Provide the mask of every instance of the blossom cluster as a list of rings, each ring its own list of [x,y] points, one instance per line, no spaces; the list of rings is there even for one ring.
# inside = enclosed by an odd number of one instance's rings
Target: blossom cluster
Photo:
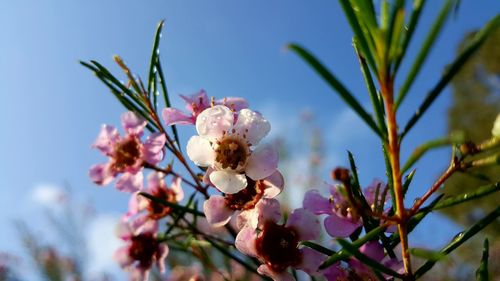
[[[337,169],[333,178],[337,183],[331,185],[329,195],[325,198],[319,190],[310,190],[305,195],[302,207],[285,214],[277,198],[285,186],[284,178],[278,168],[278,152],[275,146],[264,140],[272,127],[262,114],[249,108],[247,102],[241,98],[209,99],[205,91],[190,96],[181,96],[186,103],[186,112],[172,107],[162,109],[163,126],[184,125],[194,125],[197,134],[190,137],[185,150],[188,158],[203,172],[192,179],[193,183],[174,171],[171,163],[164,168],[160,166],[168,152],[165,148],[168,137],[165,131],[152,133],[143,140],[143,136],[147,121],[134,112],[125,112],[121,118],[125,135],[121,136],[115,127],[108,125],[103,126],[93,146],[108,158],[108,162],[92,166],[89,172],[90,177],[97,185],[107,185],[116,178],[116,189],[130,194],[129,208],[122,218],[116,235],[125,243],[115,254],[115,258],[123,268],[130,272],[131,280],[146,280],[151,269],[155,264],[161,273],[165,271],[165,259],[169,251],[167,244],[158,237],[161,232],[159,221],[172,215],[174,209],[184,198],[183,182],[188,182],[204,195],[203,212],[207,223],[212,230],[226,226],[235,232],[234,246],[237,250],[259,262],[257,272],[277,280],[295,280],[289,269],[300,270],[312,276],[323,276],[328,280],[351,280],[355,278],[376,278],[372,270],[353,258],[320,270],[320,266],[327,258],[326,254],[302,245],[303,241],[320,241],[323,228],[330,237],[337,238],[348,237],[361,230],[364,224],[363,215],[349,195],[351,185],[348,169]],[[371,212],[386,213],[387,187],[380,181],[374,181],[363,193]],[[380,243],[374,240],[360,248],[361,252],[377,261],[389,265],[397,271],[402,267],[396,258],[387,258]],[[191,227],[188,221],[182,221],[180,225]],[[143,197],[144,193],[151,195],[154,199]],[[145,180],[144,175],[149,172]]]

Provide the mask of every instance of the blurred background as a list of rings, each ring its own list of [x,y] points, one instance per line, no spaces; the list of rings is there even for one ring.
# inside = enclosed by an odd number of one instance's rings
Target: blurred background
[[[44,280],[49,276],[38,269],[63,265],[66,271],[85,276],[84,280],[121,280],[126,277],[112,259],[112,253],[120,244],[113,234],[118,217],[127,210],[128,195],[117,191],[111,186],[98,188],[88,178],[88,167],[103,160],[97,151],[89,149],[103,123],[119,125],[122,108],[104,86],[79,64],[79,60],[96,59],[117,74],[121,70],[113,64],[112,55],[119,54],[136,74],[146,77],[155,26],[162,19],[166,20],[161,43],[161,58],[174,107],[184,107],[177,94],[192,94],[204,88],[210,97],[241,96],[248,100],[252,108],[263,113],[272,123],[271,139],[282,144],[280,168],[286,173],[287,188],[282,197],[293,207],[299,207],[305,190],[313,188],[326,190],[330,169],[347,164],[346,149],[356,156],[362,184],[367,185],[375,178],[384,179],[383,160],[378,139],[302,61],[283,47],[290,42],[298,42],[312,51],[341,79],[363,104],[369,105],[369,101],[351,42],[351,33],[337,1],[164,1],[99,1],[20,0],[3,3],[0,13],[0,94],[2,98],[0,127],[4,132],[0,140],[1,169],[0,176],[0,280]],[[473,140],[484,140],[490,133],[494,118],[500,110],[500,32],[485,44],[481,51],[433,106],[403,144],[403,160],[421,143],[461,129]],[[463,0],[446,25],[400,111],[400,120],[407,120],[428,89],[434,85],[447,63],[451,62],[466,38],[500,11],[500,2],[493,0],[478,1]],[[499,202],[498,194],[475,204],[434,214],[413,232],[410,239],[414,246],[437,249]],[[430,273],[428,280],[470,280],[480,259],[480,237]],[[424,192],[448,164],[450,152],[447,148],[429,154],[418,163],[416,176],[408,197],[408,203]],[[441,1],[428,1],[402,69],[406,71],[441,5]],[[462,188],[480,185],[470,179],[456,177],[443,189],[447,195],[463,192]],[[492,265],[499,264],[498,232],[500,228],[498,222],[486,229],[492,245]],[[181,127],[180,134],[184,142],[195,130],[191,127]],[[498,170],[483,171],[493,177],[500,174]]]

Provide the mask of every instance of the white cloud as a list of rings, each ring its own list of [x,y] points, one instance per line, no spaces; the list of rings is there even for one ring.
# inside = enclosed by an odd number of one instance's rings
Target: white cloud
[[[115,236],[115,228],[119,221],[119,216],[111,214],[102,214],[95,217],[90,224],[87,233],[87,241],[89,257],[91,257],[88,262],[88,271],[89,275],[96,275],[105,272],[111,273],[116,276],[116,274],[122,274],[122,271],[113,259],[113,254],[115,250],[122,246],[122,242]]]
[[[31,199],[36,203],[44,207],[53,208],[58,206],[63,201],[65,197],[65,193],[62,187],[52,184],[44,183],[35,185],[31,192]]]
[[[362,139],[371,134],[370,130],[367,126],[354,111],[349,108],[345,108],[337,114],[332,117],[333,122],[330,128],[331,130],[327,137],[330,142],[336,145],[335,149],[336,148],[346,149],[338,146],[345,146],[345,144]]]

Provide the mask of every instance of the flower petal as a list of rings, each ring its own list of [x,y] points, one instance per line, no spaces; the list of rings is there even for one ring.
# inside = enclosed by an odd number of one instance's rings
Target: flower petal
[[[256,257],[257,255],[255,245],[255,241],[257,237],[255,230],[250,227],[243,227],[238,234],[235,239],[235,246],[238,250],[239,251],[244,254],[252,257]]]
[[[134,261],[132,257],[130,256],[129,252],[129,248],[127,245],[116,250],[113,255],[113,259],[123,268],[125,268],[131,265]]]
[[[133,231],[128,223],[122,220],[122,221],[119,222],[115,229],[115,235],[119,238],[126,241],[131,239],[131,238],[133,235]]]
[[[162,115],[163,119],[167,126],[180,124],[183,125],[193,124],[195,123],[195,119],[192,115],[188,115],[184,113],[178,109],[174,108],[164,108],[162,111]]]
[[[316,190],[310,190],[304,195],[303,206],[304,208],[318,215],[321,214],[330,214],[332,213],[332,209],[333,207],[329,199],[324,197]]]
[[[257,272],[264,275],[268,276],[274,280],[275,281],[293,281],[295,280],[292,275],[285,270],[286,271],[278,272],[273,270],[267,265],[262,265],[258,267]]]
[[[186,109],[190,112],[195,116],[207,108],[210,107],[210,102],[205,91],[201,89],[198,93],[187,96],[183,95],[179,95],[186,103]]]
[[[174,192],[175,193],[176,201],[179,202],[184,198],[184,191],[183,191],[181,183],[182,183],[182,178],[180,177],[176,177],[172,182],[172,183],[170,187]]]
[[[169,251],[169,249],[166,243],[160,243],[160,245],[158,245],[158,249],[156,253],[156,264],[160,273],[164,273],[165,271],[165,260],[168,255]]]
[[[215,153],[209,141],[205,138],[198,136],[193,136],[188,140],[186,151],[188,156],[197,166],[206,167],[212,165],[215,159]]]
[[[116,183],[116,188],[121,191],[126,192],[135,192],[143,188],[143,174],[142,172],[138,172],[135,174],[129,173],[125,173],[120,176]]]
[[[106,185],[110,183],[114,178],[115,177],[110,168],[110,165],[106,163],[107,164],[97,164],[92,166],[89,171],[89,176],[93,182],[99,185]]]
[[[281,213],[279,201],[275,199],[264,199],[260,200],[256,205],[250,216],[247,216],[248,224],[255,228],[259,227],[260,228],[266,221],[270,221],[277,222],[281,219]]]
[[[381,195],[386,187],[386,186],[381,180],[375,179],[374,179],[370,185],[365,188],[364,188],[363,192],[367,202],[369,206],[371,206],[375,204],[375,202],[381,200]],[[378,187],[380,188],[379,193],[379,198],[375,198],[376,194],[376,191]],[[387,200],[388,196],[386,196],[385,200],[384,204],[384,206]],[[377,202],[378,206],[382,202]]]
[[[149,136],[148,137],[144,143],[143,147],[144,151],[144,160],[148,163],[154,165],[158,163],[162,160],[164,155],[163,150],[166,141],[166,137],[164,134],[160,133],[154,133]]]
[[[245,175],[224,171],[213,171],[210,175],[210,180],[215,186],[218,189],[222,192],[228,194],[233,194],[238,192],[243,189],[247,186],[247,181]]]
[[[208,167],[207,168],[203,177],[203,183],[209,185],[213,185],[213,184],[210,180],[210,174],[215,170],[210,166]]]
[[[317,217],[312,213],[305,209],[301,208],[299,209],[295,209],[291,214],[286,224],[287,227],[292,227],[298,232],[299,236],[299,240],[303,241],[304,240],[314,240],[318,238],[320,234],[321,228],[320,223]]]
[[[204,203],[203,208],[207,221],[214,227],[219,227],[224,225],[228,223],[231,218],[233,211],[226,206],[224,197],[219,195],[213,195],[208,198]]]
[[[132,217],[139,213],[141,210],[141,206],[139,202],[141,201],[142,196],[138,196],[138,192],[136,192],[132,194],[129,200],[128,208],[128,212],[125,215],[123,219],[123,220],[127,220]]]
[[[216,101],[216,104],[221,104],[226,106],[232,110],[236,112],[240,111],[242,109],[248,108],[248,103],[245,99],[237,97],[227,97]]]
[[[362,253],[374,260],[380,262],[384,257],[384,250],[383,246],[376,241],[369,241],[361,246],[359,250]]]
[[[327,232],[330,236],[335,237],[347,237],[353,233],[361,224],[352,221],[346,218],[340,217],[335,214],[328,216],[324,221],[324,225]]]
[[[228,107],[221,105],[217,105],[206,109],[197,116],[196,123],[196,128],[199,135],[214,140],[222,136],[226,132],[228,132],[233,125],[234,119],[233,113]]]
[[[122,125],[125,130],[128,134],[134,135],[138,135],[138,136],[142,135],[144,127],[147,125],[147,121],[145,120],[134,112],[130,111],[123,113],[121,116]]]
[[[260,113],[253,111],[249,109],[241,109],[238,115],[237,121],[234,128],[239,135],[245,138],[251,145],[256,146],[260,141],[260,140],[268,134],[271,128],[270,124]]]
[[[304,247],[300,250],[302,254],[302,260],[301,262],[296,268],[301,270],[312,276],[318,273],[318,269],[322,262],[326,260],[326,255],[320,253],[316,251],[306,247]]]
[[[276,171],[278,164],[278,153],[276,148],[273,145],[267,144],[260,146],[253,152],[249,158],[247,165],[245,169],[245,173],[254,180],[259,180],[267,177],[271,175]]]
[[[277,170],[273,173],[273,174],[264,179],[263,182],[264,183],[266,187],[264,191],[264,198],[273,198],[280,194],[283,189],[284,185],[284,179],[282,174]]]
[[[150,193],[157,193],[160,188],[165,188],[165,184],[164,180],[165,174],[160,172],[151,172],[147,177],[147,191]]]
[[[103,124],[97,138],[91,147],[99,149],[103,154],[108,155],[113,151],[113,146],[120,140],[120,136],[117,129],[113,126]]]
[[[327,281],[350,280],[348,278],[348,274],[345,269],[341,266],[339,262],[336,263],[323,270],[322,272],[325,277]]]

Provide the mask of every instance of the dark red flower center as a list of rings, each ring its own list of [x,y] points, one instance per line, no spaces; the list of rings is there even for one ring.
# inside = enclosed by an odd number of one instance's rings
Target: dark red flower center
[[[168,215],[172,212],[172,208],[156,202],[149,200],[147,208],[149,213],[150,218],[155,219],[153,220],[158,220]],[[169,188],[159,188],[151,194],[156,198],[160,198],[168,202],[177,203],[176,196],[175,192]]]
[[[141,156],[141,146],[139,140],[135,137],[128,137],[128,138],[121,140],[116,146],[113,152],[113,161],[112,168],[117,172],[124,172],[126,168],[134,165]]]
[[[293,228],[279,225],[271,221],[267,221],[264,226],[256,241],[256,250],[258,255],[263,258],[266,264],[272,269],[279,272],[286,270],[287,267],[291,266],[295,266],[301,263],[302,259],[302,255],[298,248],[299,238],[298,233]]]
[[[246,210],[254,208],[255,206],[262,197],[264,193],[266,186],[263,181],[255,181],[248,177],[246,177],[247,181],[247,187],[237,193],[233,194],[225,194],[225,203],[227,207],[233,210]]]
[[[146,268],[150,268],[153,262],[153,259],[157,252],[159,244],[155,237],[149,233],[141,234],[137,236],[132,237],[132,244],[129,250],[129,254],[132,259],[138,261],[141,267]]]
[[[248,155],[248,146],[243,140],[233,136],[225,136],[218,142],[218,146],[215,150],[216,154],[216,160],[220,165],[222,169],[230,168],[235,171],[239,166],[243,166],[246,162]]]

